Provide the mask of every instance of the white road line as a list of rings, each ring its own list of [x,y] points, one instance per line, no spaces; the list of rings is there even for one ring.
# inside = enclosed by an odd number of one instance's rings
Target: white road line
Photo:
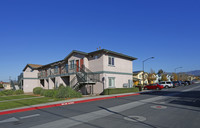
[[[40,114],[33,114],[35,115],[23,116],[25,117],[20,117],[20,119],[24,119],[29,118],[40,116]]]
[[[118,113],[123,111],[137,107],[145,104],[154,102],[158,100],[164,99],[169,96],[159,96],[157,97],[151,98],[143,100],[133,102],[117,106],[108,108],[103,108],[102,106],[102,110],[100,110],[92,112],[85,114],[80,115],[65,119],[62,119],[47,123],[31,127],[32,128],[53,128],[62,127],[67,128],[89,122],[90,121],[105,117],[114,114],[115,112],[119,112]],[[198,87],[193,87],[195,88],[184,90],[186,91],[182,91],[179,93],[174,93],[174,94],[175,95],[180,94],[182,92],[191,91],[189,90],[195,89]],[[172,96],[173,94],[170,94]]]

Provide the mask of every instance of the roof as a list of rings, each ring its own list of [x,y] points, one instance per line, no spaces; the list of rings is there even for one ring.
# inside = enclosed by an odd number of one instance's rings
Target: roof
[[[70,58],[73,54],[79,54],[84,55],[86,56],[95,54],[101,52],[108,53],[122,57],[129,60],[135,60],[138,58],[133,57],[120,53],[115,52],[110,50],[104,49],[100,49],[102,50],[98,50],[93,52],[88,53],[76,50],[74,50],[70,53],[69,54],[68,56],[67,56],[62,60],[54,62],[49,64],[44,65],[30,64],[26,64],[28,65],[24,68],[23,72],[27,67],[28,66],[29,66],[33,69],[43,68],[48,66],[54,64],[58,63]]]
[[[76,50],[73,50],[69,55],[64,58],[65,61],[67,59],[71,57],[69,56],[71,56],[75,53],[81,54],[84,55],[88,55],[88,53]]]
[[[43,65],[35,64],[27,64],[25,68],[23,70],[24,72],[26,68],[29,67],[33,69],[36,69],[42,66]]]
[[[42,68],[55,64],[63,61],[64,60],[59,60],[61,61],[58,61],[51,63],[38,67],[39,68],[37,69]]]
[[[142,71],[134,71],[133,74],[137,74],[141,72],[144,72]]]
[[[109,53],[115,55],[125,58],[131,60],[136,60],[137,58],[130,56],[120,53],[109,50],[105,49],[102,49],[100,50],[89,53],[90,54],[88,55],[97,53],[102,52]]]

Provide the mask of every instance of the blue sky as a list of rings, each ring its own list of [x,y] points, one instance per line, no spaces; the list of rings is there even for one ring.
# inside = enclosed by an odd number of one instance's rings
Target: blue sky
[[[200,61],[199,57],[200,53],[200,0],[23,0],[5,0],[0,2],[0,61],[0,80],[8,81],[9,76],[15,80],[27,63],[40,64],[46,64],[63,59],[66,56],[73,50],[78,50],[86,52],[90,52],[95,51],[97,47],[101,46],[103,48],[126,54],[138,58],[133,64],[133,71],[142,70],[142,61],[154,55],[155,59],[145,62],[145,71],[155,70],[157,72],[160,68],[167,72],[171,72],[178,67],[184,67],[176,71],[187,71],[200,69]]]

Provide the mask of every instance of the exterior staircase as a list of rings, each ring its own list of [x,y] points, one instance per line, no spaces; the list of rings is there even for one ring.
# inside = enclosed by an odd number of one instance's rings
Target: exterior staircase
[[[100,74],[98,74],[94,73],[87,68],[83,65],[80,67],[75,66],[76,74],[76,76],[70,81],[70,85],[74,90],[78,91],[82,86],[89,85],[93,85],[97,83],[98,82],[100,82]]]

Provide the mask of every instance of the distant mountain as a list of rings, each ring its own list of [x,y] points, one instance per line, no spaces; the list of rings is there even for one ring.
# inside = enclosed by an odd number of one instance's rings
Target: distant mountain
[[[200,76],[200,70],[193,70],[195,71],[184,72],[187,74],[196,76]]]

